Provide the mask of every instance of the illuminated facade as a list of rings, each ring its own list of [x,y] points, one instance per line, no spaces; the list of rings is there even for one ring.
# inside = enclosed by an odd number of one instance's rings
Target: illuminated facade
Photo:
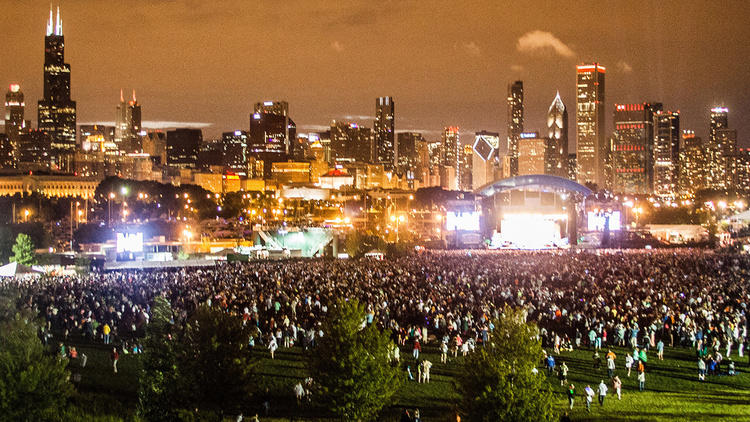
[[[120,92],[120,101],[117,108],[114,140],[120,150],[129,153],[142,152],[141,129],[141,107],[136,98],[134,89],[132,95],[132,100],[124,101],[122,89]]]
[[[461,142],[460,141],[459,126],[449,126],[444,129],[442,140],[442,160],[440,174],[441,186],[450,190],[458,189],[460,185],[459,175],[457,171],[460,167],[459,163]],[[449,167],[452,170],[443,170]]]
[[[728,108],[722,107],[713,107],[711,111],[708,143],[706,147],[708,155],[706,165],[706,187],[712,189],[722,189],[726,187],[727,178],[728,156],[732,152],[726,142],[727,135],[724,131],[728,128]]]
[[[460,162],[459,177],[460,182],[459,189],[465,191],[471,191],[473,184],[473,147],[470,143],[463,146]]]
[[[11,84],[6,95],[5,106],[5,134],[8,138],[2,146],[3,151],[9,153],[10,157],[5,157],[0,164],[4,167],[15,167],[18,158],[20,138],[25,129],[24,114],[25,107],[24,96],[18,84]]]
[[[392,170],[396,164],[397,148],[395,141],[394,102],[392,97],[380,97],[376,99],[376,112],[373,130],[374,138],[374,144],[372,161],[376,164],[382,164],[386,170]]]
[[[594,182],[603,188],[606,184],[606,173],[605,166],[607,158],[607,145],[605,135],[605,78],[606,68],[597,63],[577,65],[576,125],[577,145],[576,149],[577,159],[577,179],[579,183]]]
[[[750,149],[746,148],[738,148],[734,162],[734,186],[737,190],[746,191],[744,192],[750,191]]]
[[[679,168],[679,192],[685,194],[693,194],[698,190],[705,188],[706,184],[706,171],[708,152],[701,138],[696,136],[693,130],[685,130],[682,134],[682,148],[680,151]]]
[[[472,181],[473,189],[476,189],[494,181],[495,177],[498,150],[500,139],[498,133],[484,131],[475,133],[475,140],[472,147],[473,152],[472,159]]]
[[[556,96],[548,110],[547,117],[547,137],[549,142],[545,161],[545,169],[544,174],[553,175],[566,178],[568,177],[568,115],[567,110],[560,97],[559,92],[557,92]]]
[[[508,154],[510,158],[510,172],[512,176],[519,175],[518,164],[520,135],[524,130],[524,104],[523,81],[517,81],[508,85],[508,91],[507,101],[508,113]]]
[[[654,117],[654,147],[653,145],[654,164],[654,193],[659,196],[666,197],[674,196],[677,192],[678,185],[680,134],[680,127],[679,112],[661,111],[656,111]]]
[[[246,176],[248,163],[247,156],[249,137],[247,131],[238,130],[223,133],[221,142],[222,146],[222,164],[226,170],[241,174]]]
[[[289,107],[287,101],[267,101],[256,103],[250,118],[250,125],[248,149],[248,155],[262,161],[264,165],[264,178],[271,178],[272,163],[286,161],[294,155],[294,141],[296,137],[296,126],[289,116]]]
[[[17,194],[28,194],[37,193],[44,196],[53,197],[70,197],[93,198],[96,189],[100,182],[99,179],[71,176],[23,175],[25,176],[0,176],[0,196],[11,196]]]
[[[539,136],[538,132],[524,132],[520,134],[518,149],[518,175],[537,175],[545,173],[545,158],[548,148],[548,142],[547,138]]]
[[[199,129],[182,128],[173,130],[167,132],[167,165],[179,168],[196,168],[198,163],[198,156],[203,140],[202,131]]]
[[[70,65],[64,62],[64,40],[62,22],[58,6],[56,18],[53,24],[53,15],[51,9],[47,28],[45,42],[44,82],[44,98],[38,102],[38,128],[48,133],[51,140],[51,159],[54,170],[71,171],[72,158],[76,145],[76,103],[70,99]]]
[[[627,194],[648,194],[652,192],[654,180],[654,116],[656,111],[661,110],[661,104],[640,103],[642,104],[615,104],[614,119],[615,130],[613,135],[611,157],[612,157],[613,185],[612,189],[616,192]]]

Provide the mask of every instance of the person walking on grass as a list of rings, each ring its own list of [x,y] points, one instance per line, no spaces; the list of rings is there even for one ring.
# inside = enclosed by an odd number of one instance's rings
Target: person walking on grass
[[[562,362],[558,372],[558,376],[560,381],[560,385],[563,386],[567,381],[567,374],[569,369],[568,368],[565,362]]]
[[[601,407],[602,405],[603,407],[604,400],[605,400],[608,389],[607,385],[605,384],[603,380],[600,380],[600,383],[598,387],[598,399]]]
[[[113,347],[111,354],[111,358],[113,366],[113,370],[114,374],[118,373],[117,365],[119,358],[119,354],[116,347],[114,349]]]
[[[587,412],[590,412],[591,403],[593,402],[593,398],[595,394],[594,390],[589,386],[591,385],[587,385],[585,389],[586,398],[586,408]]]
[[[643,392],[645,389],[645,379],[646,381],[645,375],[645,371],[641,371],[638,375],[639,389],[640,392]]]
[[[608,377],[611,378],[614,376],[614,372],[616,367],[615,362],[614,354],[610,355],[608,353],[607,358],[607,367]]]
[[[617,395],[619,401],[620,399],[621,401],[621,395],[622,383],[618,376],[613,377],[613,387]]]
[[[627,376],[629,377],[631,374],[631,370],[634,363],[634,360],[631,354],[626,354],[625,361],[625,365],[627,369]]]
[[[570,384],[567,390],[567,394],[569,403],[569,407],[572,411],[573,407],[575,398],[575,386],[572,384]]]
[[[657,356],[660,361],[663,361],[664,346],[664,342],[660,339],[658,343],[657,344]]]
[[[706,363],[703,359],[699,357],[698,362],[698,380],[702,381],[705,380],[706,367]]]
[[[418,360],[420,351],[421,351],[421,347],[418,339],[415,338],[413,346],[413,356],[415,360]]]

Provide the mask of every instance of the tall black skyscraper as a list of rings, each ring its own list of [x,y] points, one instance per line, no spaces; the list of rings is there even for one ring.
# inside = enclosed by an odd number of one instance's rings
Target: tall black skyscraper
[[[264,177],[271,179],[271,165],[275,162],[284,162],[291,158],[294,154],[296,134],[296,126],[289,116],[289,107],[286,101],[267,101],[255,104],[253,112],[250,117],[250,125],[248,151],[249,156],[264,161]]]
[[[167,164],[179,168],[196,168],[198,164],[198,156],[203,140],[202,131],[199,129],[179,128],[167,132]]]
[[[70,171],[72,158],[76,144],[76,103],[70,99],[70,65],[64,62],[64,41],[62,21],[58,6],[56,18],[53,22],[53,14],[51,9],[47,27],[45,41],[44,86],[44,98],[38,102],[38,127],[49,134],[51,141],[51,156],[53,168],[65,171]]]
[[[394,103],[392,97],[379,97],[376,101],[376,111],[374,125],[374,142],[373,161],[377,164],[383,164],[386,170],[393,169],[396,162],[397,152],[397,146],[394,141],[395,134],[394,125]]]
[[[523,81],[516,81],[508,86],[507,106],[508,108],[508,154],[510,158],[510,175],[514,176],[518,175],[518,148],[521,134],[524,130],[524,106]]]

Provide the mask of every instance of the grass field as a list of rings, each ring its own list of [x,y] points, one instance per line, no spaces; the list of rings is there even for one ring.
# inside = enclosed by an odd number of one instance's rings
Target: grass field
[[[577,386],[576,404],[570,414],[572,420],[589,421],[664,421],[668,420],[693,421],[750,421],[750,375],[747,356],[737,363],[738,374],[734,376],[713,376],[700,383],[697,379],[697,367],[693,352],[684,348],[666,349],[664,361],[657,361],[654,353],[650,354],[646,375],[646,392],[638,392],[635,370],[629,379],[624,369],[625,349],[613,348],[617,356],[618,374],[623,381],[622,401],[618,401],[611,388],[603,408],[595,400],[590,414],[585,411],[583,390],[587,383],[595,389],[601,379],[606,379],[606,369],[592,370],[591,351],[583,350],[563,353],[556,357],[558,364],[563,359],[570,368],[569,381]],[[111,420],[128,419],[134,413],[137,399],[137,356],[121,355],[117,375],[113,375],[108,350],[104,345],[80,345],[78,350],[88,355],[88,365],[80,370],[75,364],[71,365],[72,371],[81,373],[80,393],[75,400],[81,409],[90,409],[90,414],[111,415]],[[293,385],[306,376],[302,351],[298,348],[277,350],[275,361],[271,359],[265,349],[254,352],[261,361],[257,374],[258,399],[247,404],[245,416],[259,413],[262,421],[326,421],[307,407],[297,405],[292,392]],[[396,420],[404,408],[419,408],[424,421],[455,421],[455,411],[459,398],[455,384],[455,375],[463,369],[461,357],[441,365],[435,345],[427,345],[422,357],[434,362],[431,384],[407,382],[397,395],[394,405],[382,415],[381,420]],[[556,395],[559,412],[567,411],[567,398],[556,377],[552,376],[550,380]],[[270,404],[270,416],[263,416],[261,404],[266,397]],[[411,351],[402,350],[402,362],[412,362]],[[546,373],[540,367],[540,376]]]

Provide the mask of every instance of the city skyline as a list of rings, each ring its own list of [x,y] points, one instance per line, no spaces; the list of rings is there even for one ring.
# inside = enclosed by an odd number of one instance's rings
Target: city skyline
[[[674,10],[682,18],[664,23],[665,27],[679,26],[672,36],[663,28],[664,38],[651,37],[655,55],[635,54],[635,48],[647,41],[628,25],[640,9],[613,8],[611,17],[592,23],[594,32],[608,21],[618,23],[619,31],[606,31],[607,36],[595,41],[572,31],[572,25],[560,17],[576,13],[594,18],[596,11],[581,12],[578,5],[544,23],[536,17],[491,31],[475,29],[446,42],[446,36],[456,32],[455,25],[437,13],[410,3],[392,5],[393,15],[360,2],[340,11],[320,2],[306,2],[283,16],[292,22],[316,15],[309,26],[329,25],[331,30],[319,36],[265,33],[266,42],[251,45],[251,52],[229,56],[239,40],[233,37],[243,16],[251,21],[281,13],[285,7],[274,8],[262,3],[250,11],[248,5],[222,1],[217,9],[179,2],[150,4],[136,2],[136,7],[107,6],[84,1],[59,3],[65,20],[66,60],[72,67],[71,93],[78,103],[78,124],[112,121],[119,89],[126,86],[137,90],[144,109],[144,128],[156,121],[174,122],[163,127],[192,126],[204,127],[206,138],[216,138],[226,130],[246,129],[247,115],[257,100],[287,101],[301,133],[327,127],[331,120],[350,120],[370,126],[373,122],[372,99],[389,93],[400,104],[396,132],[420,131],[435,140],[446,125],[460,126],[466,140],[478,130],[494,130],[506,138],[505,87],[514,79],[525,81],[525,129],[543,131],[549,99],[558,88],[565,104],[575,104],[575,65],[594,59],[608,67],[605,135],[613,132],[611,115],[615,103],[662,102],[666,109],[680,110],[682,127],[707,138],[710,108],[717,105],[727,106],[741,145],[747,145],[749,124],[742,118],[750,109],[750,101],[739,72],[733,72],[735,60],[749,49],[740,40],[746,29],[731,9],[711,10],[713,19],[701,20],[700,8],[688,5]],[[0,63],[0,82],[20,84],[29,105],[42,98],[40,72],[44,59],[40,53],[49,3],[39,2],[32,6],[10,3],[0,21],[25,30],[14,31],[4,40],[4,49],[14,60]],[[502,10],[489,3],[482,7],[452,10],[464,18],[473,17],[479,22],[499,16]],[[365,37],[382,22],[393,22],[386,27],[405,32],[379,38],[380,42],[392,47],[388,55]],[[407,31],[396,22],[407,18],[417,22],[416,27],[439,22],[434,39]],[[416,56],[406,63],[398,59],[410,51],[397,43],[399,35],[409,38]],[[724,36],[721,49],[713,49],[714,29],[720,22]],[[206,26],[220,23],[224,32],[200,36]],[[299,36],[303,45],[270,51],[274,46],[283,47]],[[112,17],[137,17],[124,26],[112,21]],[[135,39],[127,44],[116,41],[130,32]],[[440,52],[456,63],[435,62]],[[195,19],[194,25],[185,30],[184,19]],[[522,16],[527,12],[508,10],[511,16]],[[646,20],[657,20],[666,7]],[[611,49],[607,41],[614,42],[623,48]],[[716,70],[724,71],[722,78],[716,78]],[[180,69],[184,78],[172,77]],[[300,73],[302,62],[310,65]],[[144,42],[146,38],[165,42]],[[179,26],[177,35],[169,30]]]

